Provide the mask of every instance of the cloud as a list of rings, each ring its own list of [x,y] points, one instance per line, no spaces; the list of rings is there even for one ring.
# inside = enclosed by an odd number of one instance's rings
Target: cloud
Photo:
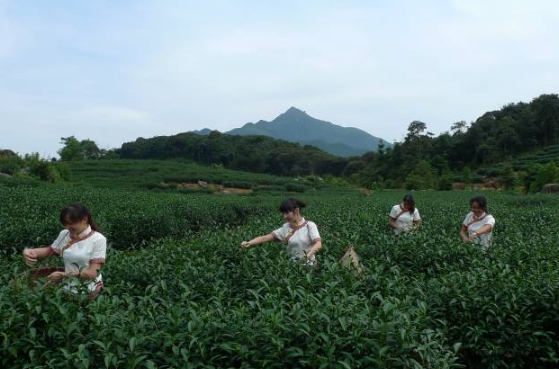
[[[554,38],[559,32],[559,6],[553,1],[488,1],[474,0],[375,2],[284,1],[279,3],[212,1],[206,2],[146,1],[44,2],[34,3],[0,0],[0,121],[16,122],[13,135],[0,126],[0,144],[22,150],[39,146],[47,152],[54,152],[60,136],[74,135],[98,140],[103,146],[118,146],[124,141],[209,127],[226,131],[248,121],[270,119],[294,105],[319,118],[343,125],[354,125],[389,140],[400,138],[408,123],[416,118],[426,121],[433,132],[445,131],[453,121],[475,119],[478,115],[512,101],[528,100],[542,93],[554,92],[559,84],[559,52]]]

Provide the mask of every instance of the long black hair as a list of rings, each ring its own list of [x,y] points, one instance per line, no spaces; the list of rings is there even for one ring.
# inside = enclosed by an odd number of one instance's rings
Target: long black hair
[[[488,212],[487,201],[486,197],[482,195],[478,195],[471,198],[469,203],[471,207],[474,202],[478,204],[479,207],[487,213]]]
[[[66,224],[78,222],[84,219],[86,219],[92,230],[98,232],[100,231],[99,226],[97,225],[88,209],[81,203],[73,203],[63,209],[60,214],[60,222],[64,225]]]
[[[403,199],[403,203],[408,204],[410,214],[413,214],[415,211],[415,202],[414,197],[410,194],[406,194]]]
[[[279,208],[280,212],[282,213],[286,213],[294,211],[296,209],[302,209],[306,207],[306,204],[299,200],[294,198],[288,198],[282,202]]]

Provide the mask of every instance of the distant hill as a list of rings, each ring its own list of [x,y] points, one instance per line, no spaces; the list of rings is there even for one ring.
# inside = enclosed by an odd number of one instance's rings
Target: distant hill
[[[310,116],[303,111],[292,106],[285,112],[270,122],[261,120],[256,123],[247,123],[243,127],[234,129],[225,133],[233,135],[263,135],[275,138],[298,143],[305,145],[312,145],[317,147],[328,153],[339,156],[358,156],[370,151],[377,151],[381,140],[387,148],[393,146],[388,142],[359,129],[351,127],[344,127],[325,121],[314,118]]]
[[[332,123],[314,118],[297,108],[292,107],[270,122],[261,120],[256,123],[247,123],[241,127],[225,132],[226,134],[243,136],[256,135],[261,135],[283,140],[317,147],[324,151],[334,155],[343,157],[358,156],[371,151],[378,151],[379,142],[383,142],[386,148],[392,147],[392,144],[357,128],[339,126]],[[213,131],[206,128],[201,130],[191,132],[200,135],[208,135]]]
[[[217,131],[213,131],[207,135],[196,134],[192,132],[181,133],[173,136],[159,136],[146,139],[141,137],[132,142],[125,143],[114,153],[121,159],[152,159],[156,160],[173,159],[187,159],[203,165],[219,164],[229,169],[285,176],[302,176],[311,174],[318,175],[331,174],[337,176],[341,174],[350,159],[332,155],[316,147],[260,135],[251,135],[247,136],[224,134]]]

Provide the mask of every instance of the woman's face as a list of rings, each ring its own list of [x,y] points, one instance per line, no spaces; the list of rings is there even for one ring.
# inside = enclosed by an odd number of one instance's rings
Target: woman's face
[[[87,218],[85,218],[81,220],[76,222],[67,222],[64,224],[64,228],[68,229],[71,234],[73,235],[77,235],[81,233],[85,230],[86,230],[89,225]]]
[[[403,204],[404,211],[405,210],[410,210],[411,208],[411,204],[408,202],[404,201]]]
[[[476,201],[473,201],[471,205],[471,209],[477,217],[478,216],[483,215],[484,211]]]
[[[298,213],[299,215],[298,209],[293,210],[295,211],[291,211],[283,213],[282,213],[284,220],[289,223],[293,223],[296,221],[297,217]]]

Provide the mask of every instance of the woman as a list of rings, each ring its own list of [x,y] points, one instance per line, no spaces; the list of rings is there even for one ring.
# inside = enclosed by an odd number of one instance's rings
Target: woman
[[[307,266],[314,266],[316,262],[316,254],[322,247],[321,239],[316,224],[303,218],[300,211],[307,206],[297,199],[289,198],[280,205],[280,210],[286,223],[281,227],[266,235],[255,238],[249,241],[243,241],[241,245],[243,248],[247,248],[271,241],[279,241],[286,244],[286,251],[294,261],[304,261]]]
[[[471,210],[465,218],[462,224],[460,233],[463,243],[473,243],[481,246],[482,251],[486,251],[492,243],[492,234],[495,223],[495,218],[491,215],[487,213],[487,199],[483,196],[477,196],[470,199],[470,206]]]
[[[421,223],[421,218],[418,210],[415,206],[415,201],[411,193],[404,196],[402,203],[396,205],[391,209],[389,223],[395,234],[397,236],[403,233],[407,233],[418,228]]]
[[[95,297],[103,288],[102,276],[99,271],[105,262],[106,254],[106,238],[101,234],[89,211],[82,204],[76,203],[62,209],[60,216],[60,221],[65,228],[51,246],[31,249],[27,248],[22,252],[26,266],[33,267],[39,259],[44,259],[53,256],[61,256],[64,261],[64,271],[56,270],[46,276],[50,282],[59,283],[66,280],[64,289],[77,295],[79,282],[75,279],[67,279],[71,276],[83,281],[91,297]]]

